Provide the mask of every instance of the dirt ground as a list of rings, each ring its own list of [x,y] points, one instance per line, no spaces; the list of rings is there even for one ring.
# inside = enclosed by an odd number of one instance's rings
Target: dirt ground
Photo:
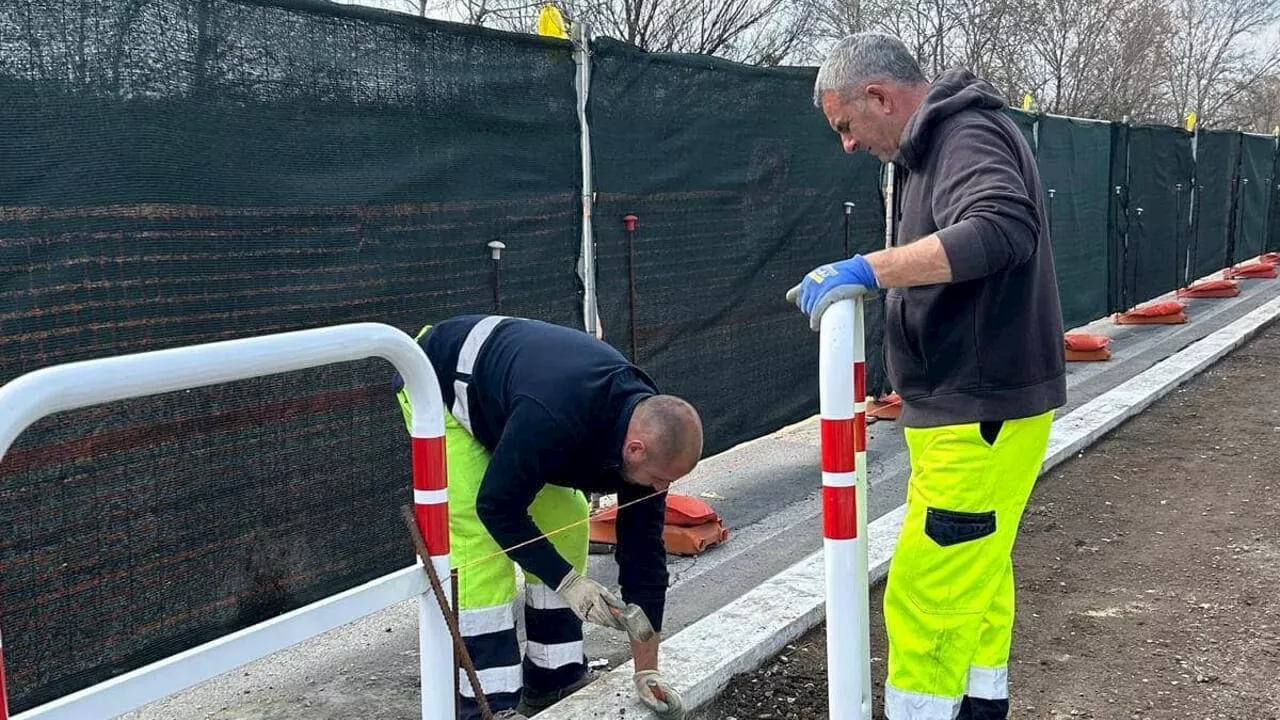
[[[1042,479],[1029,504],[1014,554],[1018,601],[1010,674],[1012,718],[1280,720],[1280,492],[1280,325],[1272,328]],[[753,673],[735,678],[716,703],[691,716],[700,720],[815,720],[827,717],[824,626],[820,626]],[[881,719],[885,648],[880,587],[872,590],[872,673],[875,686],[874,717]]]

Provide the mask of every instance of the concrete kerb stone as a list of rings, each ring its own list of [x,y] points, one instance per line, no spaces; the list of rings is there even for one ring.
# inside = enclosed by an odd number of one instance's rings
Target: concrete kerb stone
[[[689,711],[711,702],[735,675],[754,670],[787,645],[821,623],[825,615],[825,568],[821,549],[736,600],[663,641],[660,664],[663,673],[682,694]],[[1059,465],[1236,349],[1280,316],[1280,297],[1268,302],[1055,421],[1042,474]],[[540,720],[579,720],[651,716],[650,712],[636,699],[631,680],[635,668],[630,660],[577,693],[539,714]],[[905,504],[868,524],[869,581],[874,584],[885,578],[905,515]]]

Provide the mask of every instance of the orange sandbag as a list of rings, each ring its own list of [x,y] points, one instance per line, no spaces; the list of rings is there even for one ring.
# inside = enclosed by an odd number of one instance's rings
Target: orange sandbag
[[[691,496],[668,493],[666,507],[665,524],[681,527],[696,527],[719,521],[719,516],[709,505],[697,498]]]
[[[1239,278],[1266,279],[1273,279],[1277,278],[1276,266],[1270,263],[1258,262],[1233,267],[1224,271],[1224,278],[1230,279]]]
[[[1081,351],[1067,349],[1065,354],[1067,362],[1093,362],[1106,361],[1111,359],[1112,355],[1111,351],[1105,347],[1097,350]]]
[[[868,402],[867,413],[868,418],[882,420],[895,420],[899,418],[901,410],[901,397],[895,392],[882,397],[878,399],[874,399]]]
[[[670,554],[686,556],[698,554],[727,540],[730,532],[724,527],[717,513],[705,503],[694,497],[668,493],[666,514],[663,535],[666,551]],[[616,505],[593,515],[590,522],[590,542],[607,545],[617,545],[616,522],[617,510]]]
[[[1115,323],[1123,325],[1150,324],[1180,324],[1188,322],[1188,318],[1185,312],[1185,304],[1175,300],[1169,300],[1150,304],[1115,316]]]
[[[666,552],[673,555],[682,556],[693,556],[722,543],[728,539],[729,531],[717,522],[691,527],[665,526],[663,535]]]
[[[1185,304],[1175,300],[1170,300],[1152,303],[1141,307],[1139,307],[1125,314],[1138,317],[1153,317],[1174,315],[1180,313],[1185,310]]]
[[[1105,349],[1109,346],[1111,339],[1107,336],[1098,334],[1076,333],[1072,333],[1064,335],[1064,342],[1066,350],[1090,352]]]
[[[708,504],[695,497],[668,492],[666,500],[666,510],[664,522],[668,525],[691,527],[718,521],[720,517]],[[616,505],[600,511],[593,516],[593,520],[616,521],[617,509]]]
[[[1177,293],[1178,297],[1197,298],[1226,298],[1238,296],[1240,292],[1239,284],[1232,280],[1207,280],[1194,283],[1186,288],[1179,289]]]
[[[1111,339],[1104,335],[1081,333],[1071,333],[1064,336],[1065,355],[1068,362],[1093,362],[1109,360],[1112,356],[1109,346]]]

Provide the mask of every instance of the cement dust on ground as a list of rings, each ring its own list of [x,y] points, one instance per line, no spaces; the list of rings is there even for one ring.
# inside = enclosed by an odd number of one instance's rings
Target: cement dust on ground
[[[1027,509],[1014,555],[1019,591],[1011,668],[1011,719],[1061,719],[1280,720],[1280,326],[1274,326],[1041,480]],[[714,704],[690,716],[697,720],[816,720],[827,717],[825,626],[819,626],[754,672],[734,679]],[[880,587],[871,593],[874,717],[882,719],[885,646]]]

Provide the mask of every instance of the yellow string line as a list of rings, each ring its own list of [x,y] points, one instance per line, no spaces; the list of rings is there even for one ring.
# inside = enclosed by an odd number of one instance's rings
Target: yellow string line
[[[590,523],[591,515],[584,519],[574,522],[552,531],[545,533],[527,541],[515,545],[508,548],[504,548],[457,567],[453,570],[459,571],[482,563],[515,550],[532,544],[585,523]],[[667,490],[654,492],[632,501],[615,506],[615,511],[631,506],[667,492]],[[900,400],[885,404],[887,406],[897,404]]]
[[[553,535],[589,522],[593,516],[589,515],[585,519],[574,522],[552,531],[543,534],[530,540],[494,552],[455,568],[458,571],[487,561],[515,550],[548,538]],[[638,499],[615,506],[617,510],[639,503],[664,493],[668,490],[656,491]]]

